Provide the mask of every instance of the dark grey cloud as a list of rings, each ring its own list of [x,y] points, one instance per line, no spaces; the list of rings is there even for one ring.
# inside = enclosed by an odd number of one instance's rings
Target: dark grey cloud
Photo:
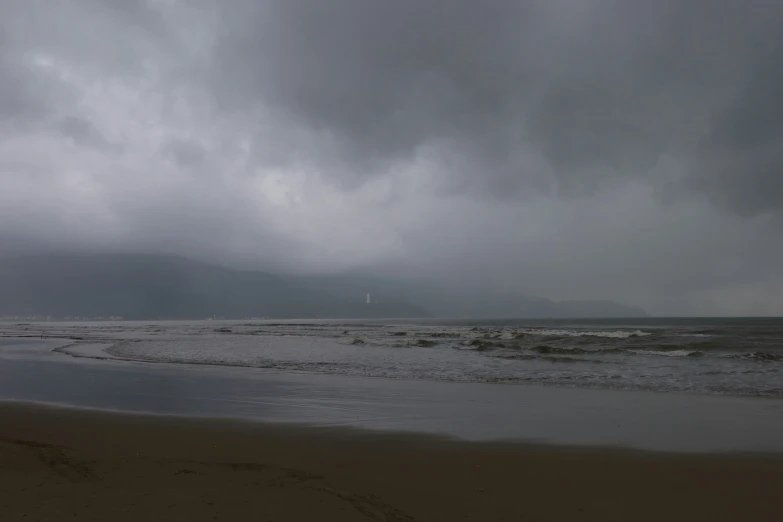
[[[182,139],[173,139],[163,146],[163,153],[171,157],[179,166],[187,168],[200,165],[205,161],[207,153],[199,143]]]
[[[215,91],[220,106],[241,111],[261,100],[312,127],[331,134],[338,141],[340,159],[362,166],[363,172],[383,172],[390,162],[408,160],[427,144],[446,144],[443,154],[465,155],[471,171],[464,176],[484,178],[482,184],[504,191],[536,176],[542,166],[517,152],[525,147],[541,155],[563,191],[593,189],[604,178],[646,175],[665,154],[690,162],[689,175],[709,178],[719,199],[724,182],[709,158],[699,158],[700,142],[717,140],[715,147],[734,149],[761,131],[779,137],[781,130],[762,121],[780,122],[778,99],[781,45],[776,45],[783,8],[771,1],[620,2],[615,0],[579,2],[504,1],[476,2],[371,2],[340,0],[332,2],[271,0],[266,2],[246,2],[226,15],[215,59]],[[763,182],[777,159],[760,150],[741,160],[736,168],[753,170]],[[728,175],[725,192],[734,192],[734,176]]]
[[[22,125],[27,125],[48,115],[51,111],[55,102],[53,94],[48,89],[47,83],[31,68],[24,54],[14,49],[8,40],[8,36],[0,31],[0,76],[2,80],[0,84],[0,129]]]
[[[31,79],[25,77],[13,63],[12,65],[10,58],[4,57],[0,59],[0,70],[3,80],[0,84],[0,116],[6,121],[28,116],[41,112],[36,99],[28,90]]]
[[[109,150],[119,151],[119,145],[108,142],[101,132],[97,129],[93,123],[86,119],[76,116],[66,116],[56,121],[54,127],[78,144],[87,147],[94,147],[103,148]]]
[[[742,80],[737,93],[725,107],[714,114],[710,130],[703,142],[699,157],[697,182],[703,184],[705,190],[733,209],[746,214],[769,210],[780,210],[783,205],[783,100],[780,95],[783,84],[783,69],[778,65],[783,55],[783,33],[779,31],[748,35],[751,47],[747,61],[747,74]],[[773,20],[779,24],[783,19],[779,13]]]
[[[37,248],[92,248],[166,251],[249,267],[310,271],[363,268],[480,287],[522,290],[559,298],[608,298],[640,304],[657,313],[783,313],[783,245],[779,240],[783,218],[783,105],[779,93],[783,80],[782,5],[776,1],[490,0],[486,1],[238,0],[228,3],[209,0],[76,0],[61,2],[11,0],[0,4],[0,255]]]

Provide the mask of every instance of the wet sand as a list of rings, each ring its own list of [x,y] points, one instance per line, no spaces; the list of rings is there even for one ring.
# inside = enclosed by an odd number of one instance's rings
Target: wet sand
[[[173,521],[251,520],[256,521],[406,521],[599,520],[603,521],[720,520],[781,520],[783,512],[778,493],[783,480],[783,456],[743,454],[693,455],[605,449],[466,442],[432,437],[222,420],[120,414],[0,402],[0,520]]]

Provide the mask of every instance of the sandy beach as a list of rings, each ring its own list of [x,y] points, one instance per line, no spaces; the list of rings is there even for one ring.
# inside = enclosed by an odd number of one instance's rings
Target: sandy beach
[[[780,520],[779,486],[783,483],[783,457],[765,455],[692,455],[605,449],[466,442],[423,436],[389,434],[330,428],[306,428],[235,421],[121,414],[0,402],[0,520],[50,521],[225,520],[445,521],[462,520],[624,520]]]

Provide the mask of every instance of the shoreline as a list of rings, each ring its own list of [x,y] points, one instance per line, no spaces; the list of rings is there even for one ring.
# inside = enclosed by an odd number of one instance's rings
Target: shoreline
[[[78,423],[80,416],[105,417],[110,420],[144,424],[155,423],[193,425],[199,428],[207,426],[251,431],[276,432],[301,438],[311,436],[315,439],[329,439],[363,441],[385,441],[411,443],[418,446],[445,445],[479,448],[511,449],[529,452],[543,451],[547,452],[587,454],[604,454],[674,458],[760,459],[780,462],[783,466],[783,452],[747,450],[725,450],[697,451],[643,448],[617,444],[577,444],[507,438],[489,439],[467,439],[452,435],[411,430],[375,429],[358,426],[349,423],[319,424],[295,421],[267,421],[249,418],[227,417],[178,413],[161,413],[142,411],[131,411],[74,405],[49,401],[31,401],[0,398],[0,420],[8,410],[12,415],[19,411],[26,411],[33,414],[65,416],[74,415]],[[0,434],[4,432],[0,426]],[[0,435],[0,440],[6,439]]]
[[[692,454],[657,452],[614,447],[568,447],[509,442],[471,442],[429,435],[367,431],[352,428],[312,427],[234,420],[120,413],[5,402],[0,402],[0,491],[1,519],[52,520],[304,520],[577,520],[778,520],[780,513],[777,488],[783,481],[783,457],[759,454]]]
[[[204,418],[241,419],[263,423],[353,427],[372,431],[418,433],[476,441],[510,440],[578,447],[615,447],[695,453],[753,452],[783,454],[783,402],[761,398],[607,390],[528,385],[506,386],[478,383],[461,383],[269,371],[240,367],[196,366],[75,358],[45,350],[22,350],[4,353],[0,366],[0,399],[120,412]]]

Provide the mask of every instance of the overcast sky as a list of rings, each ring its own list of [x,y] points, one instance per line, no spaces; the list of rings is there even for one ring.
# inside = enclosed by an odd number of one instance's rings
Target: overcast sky
[[[386,273],[467,281],[488,288],[520,290],[556,299],[599,298],[643,306],[653,314],[783,314],[783,30],[783,4],[777,0],[256,0],[0,0],[0,256],[42,249],[117,249],[177,253],[205,260],[262,269],[325,272],[367,268]]]

